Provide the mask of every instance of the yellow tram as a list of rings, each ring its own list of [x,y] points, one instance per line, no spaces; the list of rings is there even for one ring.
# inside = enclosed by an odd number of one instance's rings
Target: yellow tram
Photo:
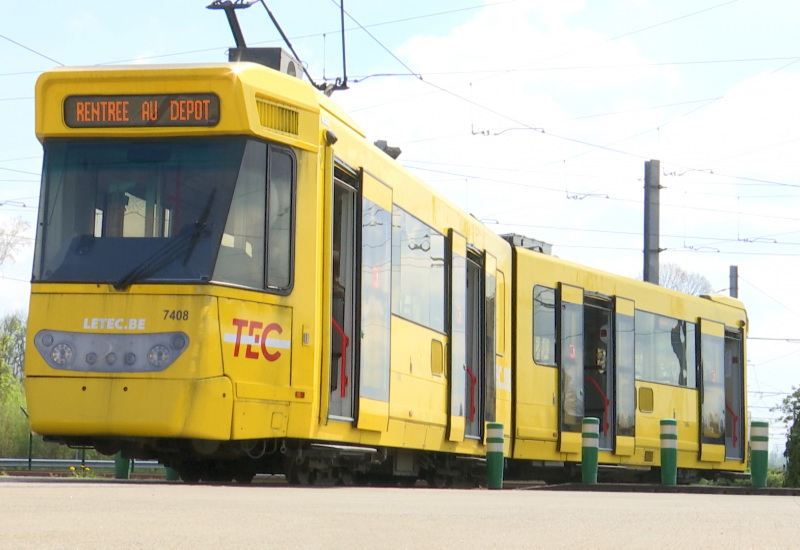
[[[503,422],[509,472],[527,476],[566,470],[580,460],[580,422],[584,415],[601,417],[601,464],[658,468],[658,422],[662,417],[679,420],[679,467],[688,470],[742,471],[745,467],[745,312],[740,303],[725,297],[696,298],[579,266],[529,249],[517,236],[499,237],[403,169],[393,158],[366,140],[363,131],[326,96],[298,78],[253,62],[193,65],[62,68],[43,73],[36,86],[36,132],[45,150],[31,298],[25,384],[32,429],[55,441],[164,462],[187,480],[250,480],[258,472],[280,472],[297,484],[365,481],[412,482],[421,477],[436,485],[477,478],[484,468],[486,423]],[[278,50],[281,67],[294,62]]]

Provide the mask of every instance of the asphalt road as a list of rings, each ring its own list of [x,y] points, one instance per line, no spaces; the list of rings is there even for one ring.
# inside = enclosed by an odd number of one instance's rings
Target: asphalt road
[[[367,488],[294,488],[282,485],[216,486],[158,482],[119,482],[99,480],[24,480],[0,477],[0,549],[230,549],[466,549],[607,548],[682,549],[797,548],[800,544],[800,496],[690,494],[520,490],[471,490]]]

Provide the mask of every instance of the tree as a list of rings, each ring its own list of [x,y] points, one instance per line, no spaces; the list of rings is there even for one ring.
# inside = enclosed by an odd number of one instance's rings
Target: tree
[[[4,404],[8,401],[15,399],[18,393],[20,382],[13,375],[8,365],[3,362],[0,362],[0,405]]]
[[[713,292],[713,288],[710,282],[706,277],[699,273],[687,271],[675,263],[661,263],[659,269],[659,286],[697,296],[704,294],[709,294]]]
[[[25,341],[25,322],[20,313],[6,315],[0,322],[0,456],[12,457],[23,456],[22,452],[27,446],[30,428],[21,408],[25,402],[21,379],[23,372]]]
[[[21,250],[30,245],[31,241],[27,234],[30,227],[28,223],[18,217],[5,224],[0,231],[0,270],[7,262],[14,263],[17,255]]]
[[[10,372],[16,379],[21,380],[23,375],[23,370],[26,341],[26,321],[21,313],[12,313],[5,316],[0,323],[0,364],[7,366]]]
[[[26,328],[25,323],[20,314],[15,313],[6,316],[0,323],[0,404],[21,395],[21,380],[23,371],[25,344],[25,334]]]
[[[800,388],[792,387],[792,392],[784,398],[780,405],[771,409],[774,412],[779,412],[781,415],[779,419],[787,429],[788,436],[784,455],[787,461],[784,481],[784,485],[788,487],[796,487],[800,486]]]

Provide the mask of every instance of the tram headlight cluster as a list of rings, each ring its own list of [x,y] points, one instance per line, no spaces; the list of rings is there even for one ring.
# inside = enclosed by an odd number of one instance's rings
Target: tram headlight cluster
[[[97,334],[42,330],[35,337],[35,345],[42,357],[52,369],[97,372],[158,372],[166,369],[187,349],[189,341],[188,336],[182,332],[143,334]]]

